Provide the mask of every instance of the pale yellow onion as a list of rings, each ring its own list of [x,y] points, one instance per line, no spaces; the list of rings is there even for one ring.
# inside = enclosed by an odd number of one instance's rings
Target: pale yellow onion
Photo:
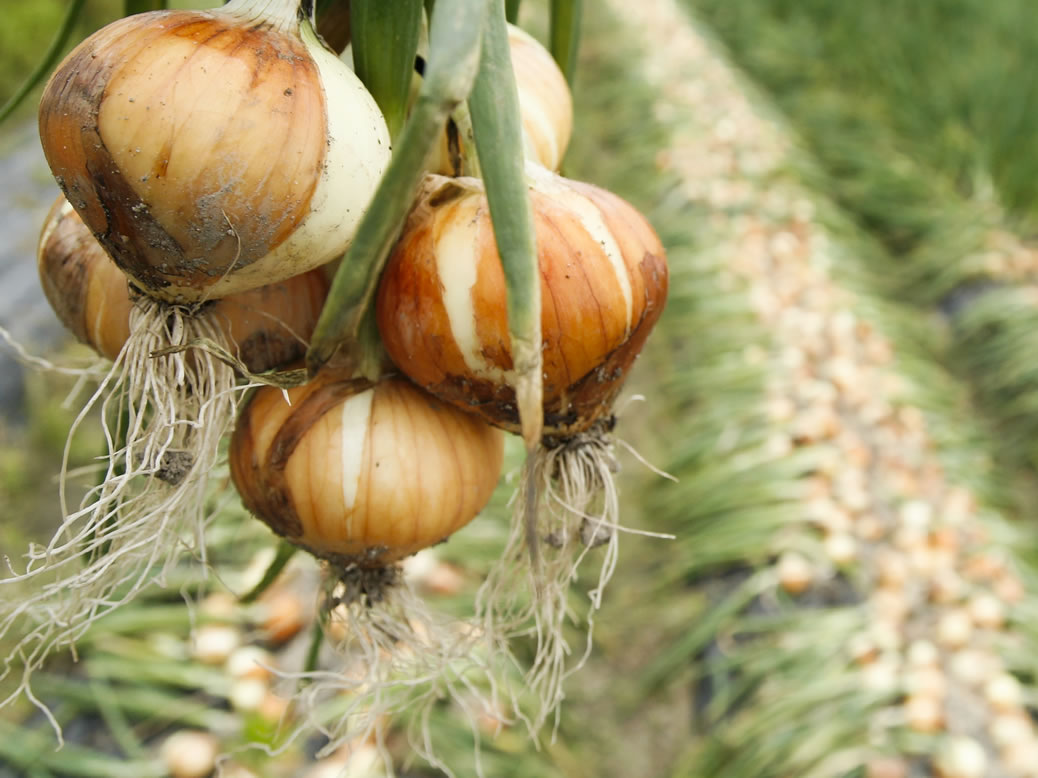
[[[47,83],[40,105],[40,137],[48,162],[65,194],[109,254],[152,297],[177,302],[216,298],[297,275],[344,253],[390,156],[389,136],[379,110],[356,76],[321,43],[294,0],[233,0],[224,7],[207,11],[157,11],[120,19],[91,36],[73,50]]]
[[[269,387],[258,390],[240,416],[229,449],[232,478],[247,508],[282,536],[317,555],[344,566],[379,567],[442,541],[474,518],[490,498],[498,479],[503,457],[503,435],[476,418],[440,402],[402,379],[387,379],[374,384],[336,371],[324,371],[308,384],[285,392]]]
[[[160,749],[160,754],[162,761],[172,778],[202,778],[209,775],[215,768],[220,749],[220,744],[216,737],[210,733],[191,730],[181,730],[169,736],[163,743]]]

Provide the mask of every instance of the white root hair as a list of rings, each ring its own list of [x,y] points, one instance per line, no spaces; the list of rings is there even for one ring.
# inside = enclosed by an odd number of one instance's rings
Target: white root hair
[[[534,455],[527,457],[513,504],[515,514],[506,550],[476,595],[476,617],[501,653],[508,653],[508,643],[515,639],[532,639],[535,654],[523,682],[524,691],[534,697],[533,715],[523,714],[521,700],[513,700],[514,712],[535,733],[552,716],[557,729],[565,679],[584,665],[591,651],[595,611],[600,607],[602,595],[617,565],[619,550],[619,502],[614,476],[618,469],[611,433],[599,425],[586,432],[556,443],[541,443]],[[603,546],[596,587],[589,592],[586,641],[580,655],[571,660],[573,651],[565,636],[566,621],[577,621],[577,614],[571,603],[570,588],[584,559],[598,547]],[[536,556],[527,549],[526,511],[536,510],[536,537],[540,547]],[[533,495],[534,506],[523,505],[527,495]],[[528,588],[516,585],[525,579]]]
[[[471,623],[433,612],[402,574],[399,564],[377,569],[334,569],[325,587],[323,612],[325,636],[331,639],[333,657],[326,664],[334,664],[336,669],[280,674],[300,688],[287,690],[306,720],[294,734],[314,727],[329,739],[318,756],[330,754],[351,743],[370,742],[377,746],[388,774],[395,770],[386,743],[390,718],[406,720],[406,732],[412,752],[451,777],[455,775],[450,766],[437,757],[430,728],[430,717],[436,704],[447,700],[471,727],[476,743],[477,775],[484,775],[478,759],[481,722],[508,723],[492,655],[482,632]]]
[[[221,438],[233,422],[239,395],[233,368],[203,350],[186,347],[199,340],[225,341],[217,325],[204,313],[140,297],[131,314],[131,336],[72,426],[64,453],[59,485],[63,522],[46,546],[31,545],[19,570],[8,556],[4,558],[10,575],[0,582],[0,637],[14,642],[0,676],[13,678],[15,689],[0,701],[0,708],[23,693],[50,717],[31,689],[32,675],[53,651],[72,649],[92,623],[127,602],[152,583],[161,583],[184,550],[205,561],[204,529],[210,517],[205,506],[207,479],[218,460]],[[99,408],[108,452],[98,468],[102,476],[76,509],[68,508],[69,452],[76,430]],[[60,740],[60,727],[50,718]]]

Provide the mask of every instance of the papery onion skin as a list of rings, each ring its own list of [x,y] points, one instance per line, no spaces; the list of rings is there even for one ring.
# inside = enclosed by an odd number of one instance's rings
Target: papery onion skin
[[[62,323],[80,340],[108,359],[115,360],[130,335],[130,318],[135,292],[127,277],[104,251],[63,196],[59,196],[45,220],[37,252],[38,269],[45,294]],[[217,323],[225,338],[224,346],[242,361],[249,371],[259,373],[285,365],[302,357],[319,315],[330,284],[320,269],[203,304],[198,309]]]
[[[375,384],[327,369],[306,385],[288,390],[288,397],[270,386],[257,390],[240,416],[229,446],[231,474],[246,507],[278,534],[317,556],[344,566],[380,567],[442,541],[473,519],[487,503],[497,483],[503,458],[503,438],[499,430],[432,397],[403,379],[385,379]]]
[[[229,7],[211,11],[161,11],[130,16],[108,25],[75,48],[52,76],[41,99],[39,123],[44,153],[62,190],[108,253],[150,295],[173,303],[210,299],[297,275],[344,253],[391,153],[388,134],[377,105],[350,70],[320,44],[307,23],[276,25],[251,20]]]
[[[669,277],[663,247],[648,222],[631,205],[605,190],[540,171],[532,178],[531,195],[536,228],[541,279],[545,434],[567,436],[589,428],[598,418],[608,415],[629,369],[664,307]],[[377,320],[386,350],[395,364],[414,381],[438,397],[484,417],[489,422],[515,433],[520,431],[515,402],[504,281],[486,201],[478,181],[430,176],[383,273],[376,301]]]

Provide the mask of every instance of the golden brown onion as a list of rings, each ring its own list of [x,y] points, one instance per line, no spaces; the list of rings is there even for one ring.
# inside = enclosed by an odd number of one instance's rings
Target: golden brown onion
[[[37,257],[42,286],[47,297],[62,323],[79,339],[107,358],[115,360],[129,337],[133,292],[127,278],[104,251],[63,196],[59,196],[46,219],[40,240]],[[251,372],[263,372],[299,359],[314,328],[328,290],[328,282],[321,270],[314,270],[282,281],[235,294],[203,305],[225,337],[223,345],[238,357]]]
[[[240,415],[229,449],[232,478],[247,508],[278,534],[321,557],[340,564],[379,567],[441,541],[473,519],[490,498],[498,479],[503,457],[503,435],[476,418],[442,403],[402,379],[387,379],[375,384],[334,371],[324,371],[308,384],[285,392],[271,387],[259,388]]]
[[[159,11],[127,17],[108,25],[75,48],[50,78],[40,103],[40,138],[50,167],[66,196],[112,258],[148,295],[175,303],[211,299],[300,274],[344,253],[389,158],[389,136],[376,104],[353,73],[321,44],[296,0],[232,0],[225,7],[208,11]]]
[[[531,170],[531,197],[536,227],[541,278],[545,434],[567,435],[584,430],[609,411],[628,370],[661,312],[666,298],[668,277],[663,247],[649,224],[633,207],[615,195],[594,186]],[[489,423],[518,432],[503,274],[482,186],[473,179],[446,179],[431,175],[384,270],[376,302],[378,324],[387,352],[404,373],[438,397],[483,416]]]

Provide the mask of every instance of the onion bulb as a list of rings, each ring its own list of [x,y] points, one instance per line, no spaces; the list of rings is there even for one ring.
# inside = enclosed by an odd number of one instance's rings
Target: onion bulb
[[[139,295],[89,231],[64,197],[58,197],[46,220],[39,243],[37,258],[41,281],[45,294],[63,324],[80,340],[108,359],[115,360],[130,336],[130,319],[135,297]],[[205,308],[224,336],[224,343],[251,373],[259,373],[290,363],[302,357],[327,293],[328,281],[319,269],[207,303]]]
[[[488,501],[496,485],[503,458],[503,433],[478,419],[432,397],[402,378],[386,377],[376,383],[326,368],[307,384],[283,392],[270,386],[257,389],[243,409],[229,444],[230,473],[246,507],[276,533],[327,562],[321,603],[325,632],[344,664],[341,672],[315,672],[298,701],[301,710],[321,712],[329,699],[352,699],[351,712],[329,730],[326,715],[319,718],[330,740],[327,750],[380,732],[384,715],[405,710],[419,717],[440,701],[440,695],[454,684],[469,689],[474,673],[486,672],[480,631],[433,613],[403,574],[402,558],[442,541],[473,519]],[[414,679],[434,679],[433,683],[416,684]]]
[[[509,24],[508,38],[512,63],[517,85],[524,142],[528,158],[553,171],[560,168],[572,132],[573,116],[572,99],[567,81],[549,51],[533,37],[518,27]]]
[[[220,297],[298,275],[340,256],[348,246],[391,154],[388,133],[378,106],[349,68],[324,47],[311,26],[312,3],[295,0],[235,0],[210,11],[155,11],[114,21],[76,47],[56,70],[44,90],[38,117],[45,158],[66,196],[111,257],[149,296],[172,302],[190,302]]]
[[[629,369],[664,307],[668,278],[663,246],[646,220],[631,205],[607,191],[528,166],[530,191],[536,228],[541,281],[544,388],[544,428],[547,435],[570,436],[586,430],[609,413]],[[439,398],[464,408],[509,431],[519,432],[503,273],[482,186],[476,179],[429,176],[384,270],[376,300],[377,322],[388,354],[404,373]]]
[[[517,26],[508,25],[508,39],[513,70],[518,96],[525,156],[529,160],[556,172],[560,167],[571,137],[573,124],[573,107],[571,93],[565,77],[549,51],[536,39]],[[452,161],[448,138],[445,134],[440,144],[434,170],[444,175],[453,175],[460,172]]]
[[[503,458],[503,435],[474,417],[439,402],[402,379],[385,379],[375,384],[335,371],[323,371],[309,383],[286,392],[268,386],[258,390],[241,413],[230,443],[231,476],[247,508],[282,537],[339,566],[380,567],[442,541],[474,518],[490,498],[497,482]]]
[[[542,707],[531,719],[536,729],[563,699],[561,684],[571,652],[563,637],[572,610],[568,590],[589,550],[604,545],[591,608],[596,608],[618,560],[619,502],[613,475],[618,468],[612,438],[613,406],[627,373],[663,309],[669,280],[663,247],[648,222],[624,200],[592,185],[566,180],[538,166],[526,166],[536,236],[541,286],[544,438],[523,464],[512,532],[500,562],[489,573],[477,600],[478,618],[503,634],[533,627],[542,643],[523,685]],[[401,371],[432,394],[511,432],[520,432],[508,322],[505,281],[482,185],[476,179],[429,176],[383,271],[376,297],[376,320],[388,355]],[[527,579],[532,596],[517,596],[516,583]]]

